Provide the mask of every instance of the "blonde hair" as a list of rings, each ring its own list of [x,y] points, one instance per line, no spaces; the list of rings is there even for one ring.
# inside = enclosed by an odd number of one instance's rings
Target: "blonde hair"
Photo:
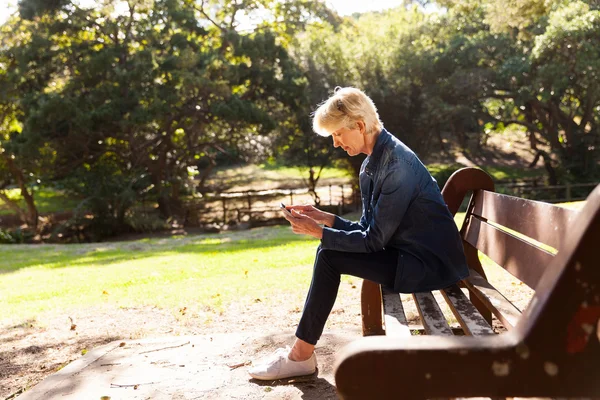
[[[355,127],[357,121],[362,120],[366,126],[366,133],[369,134],[379,133],[383,127],[378,114],[375,104],[365,93],[358,89],[351,87],[336,87],[332,96],[321,104],[313,114],[313,130],[318,134],[322,136],[330,136],[333,132],[345,127],[351,129]]]

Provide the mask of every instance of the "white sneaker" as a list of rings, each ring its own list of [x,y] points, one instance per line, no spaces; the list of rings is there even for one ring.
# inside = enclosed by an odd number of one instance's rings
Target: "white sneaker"
[[[314,352],[309,359],[304,361],[294,361],[288,358],[290,351],[290,347],[285,348],[280,348],[275,351],[273,355],[269,357],[261,363],[251,367],[248,371],[253,378],[261,380],[274,380],[313,374],[317,366],[317,361]]]

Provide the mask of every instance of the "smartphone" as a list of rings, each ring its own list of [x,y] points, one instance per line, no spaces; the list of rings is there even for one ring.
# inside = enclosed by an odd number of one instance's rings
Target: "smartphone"
[[[280,204],[280,208],[281,208],[283,212],[290,216],[292,216],[291,212],[285,208],[287,207],[285,205],[282,201]]]

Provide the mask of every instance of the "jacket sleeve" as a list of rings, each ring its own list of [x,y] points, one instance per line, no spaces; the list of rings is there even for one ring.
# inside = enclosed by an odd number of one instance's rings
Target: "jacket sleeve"
[[[373,206],[373,217],[367,226],[364,214],[362,220],[366,226],[359,224],[351,225],[357,229],[348,231],[337,228],[336,224],[331,228],[325,227],[323,231],[322,248],[340,251],[364,253],[374,252],[383,250],[400,224],[409,206],[419,192],[418,182],[416,173],[410,165],[404,164],[388,172],[383,181],[380,195]]]
[[[351,221],[336,215],[334,221],[332,228],[336,230],[345,231],[362,230],[366,228],[364,214],[361,218],[360,222]]]

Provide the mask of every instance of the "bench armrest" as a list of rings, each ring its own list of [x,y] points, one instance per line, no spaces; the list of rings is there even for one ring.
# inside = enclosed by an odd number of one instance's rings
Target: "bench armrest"
[[[478,168],[466,167],[467,168],[462,168],[453,173],[444,186],[442,190],[442,195],[452,215],[454,216],[458,210],[466,194],[471,191],[478,190],[483,190],[494,191],[494,183],[491,177],[484,171]]]
[[[533,360],[528,349],[521,341],[517,332],[513,331],[500,335],[477,337],[456,336],[452,337],[428,336],[415,336],[401,340],[384,337],[365,337],[351,343],[342,350],[336,361],[335,376],[338,393],[343,399],[430,398],[497,396],[532,396],[532,387],[539,388],[545,384],[539,380],[550,380],[549,386],[556,390],[557,377],[553,375],[552,365],[547,366],[545,371],[544,363]],[[532,360],[537,367],[532,368]],[[538,381],[533,386],[531,381]]]

